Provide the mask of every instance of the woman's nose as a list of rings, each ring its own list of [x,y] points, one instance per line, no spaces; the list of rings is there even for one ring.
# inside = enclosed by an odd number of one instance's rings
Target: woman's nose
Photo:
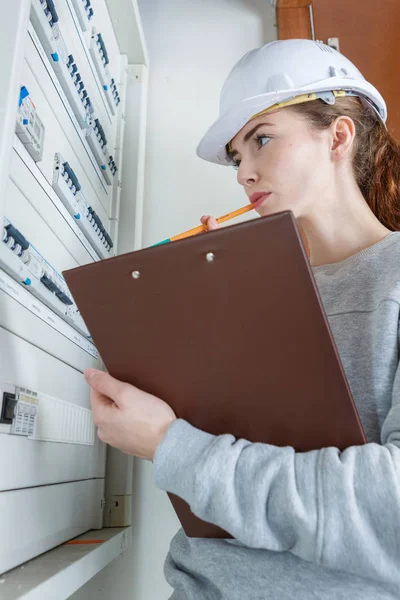
[[[248,187],[252,185],[256,182],[258,178],[257,174],[255,170],[251,168],[251,165],[244,163],[242,159],[239,167],[237,177],[238,183],[244,187]]]

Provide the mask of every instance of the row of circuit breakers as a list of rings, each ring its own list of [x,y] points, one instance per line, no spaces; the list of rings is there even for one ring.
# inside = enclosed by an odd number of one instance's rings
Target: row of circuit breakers
[[[107,184],[111,186],[117,170],[113,157],[109,155],[105,133],[99,119],[94,115],[93,107],[72,54],[68,53],[59,25],[59,18],[53,0],[32,0],[31,21],[42,45],[51,63],[72,110],[85,136]],[[4,217],[2,240],[0,244],[0,265],[11,277],[24,285],[35,296],[84,336],[90,337],[64,279],[14,225]],[[85,236],[102,259],[111,256],[113,242],[99,217],[86,199],[81,185],[71,165],[57,152],[54,158],[52,187]],[[42,161],[45,129],[27,88],[21,85],[15,132],[35,162]],[[116,85],[108,70],[109,59],[103,37],[93,26],[89,51],[102,84],[112,115],[116,114],[120,101]],[[72,0],[82,31],[88,30],[93,13],[90,0]]]
[[[80,126],[85,132],[87,140],[108,185],[112,185],[113,179],[117,170],[113,157],[108,153],[107,144],[107,139],[100,121],[95,117],[92,103],[86,89],[73,55],[68,52],[58,24],[59,20],[53,0],[32,0],[31,20],[40,41],[50,61],[77,120]],[[115,115],[121,101],[114,78],[111,78],[108,68],[109,61],[106,47],[101,34],[93,27],[89,51],[103,87],[103,90],[112,114]],[[19,134],[25,131],[31,142],[29,150],[33,159],[37,161],[41,160],[44,130],[43,124],[37,114],[33,102],[29,99],[29,92],[22,87],[20,101],[20,113],[28,112],[19,121]],[[86,0],[72,0],[82,23],[86,14],[86,20],[90,19],[93,13],[92,8],[88,13],[87,8],[91,4]]]

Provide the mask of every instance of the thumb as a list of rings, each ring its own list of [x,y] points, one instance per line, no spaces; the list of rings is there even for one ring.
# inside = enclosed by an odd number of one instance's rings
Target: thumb
[[[95,369],[85,369],[84,375],[87,382],[94,390],[106,396],[118,404],[121,398],[122,392],[126,384],[116,379],[107,373],[103,371]]]

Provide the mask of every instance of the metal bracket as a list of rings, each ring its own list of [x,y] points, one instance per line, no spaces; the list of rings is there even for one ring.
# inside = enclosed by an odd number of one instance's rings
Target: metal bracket
[[[332,37],[327,39],[327,45],[333,48],[339,52],[340,52],[339,45],[339,38],[337,37]]]
[[[104,521],[104,527],[121,527],[131,525],[131,518],[132,496],[128,495],[119,496],[115,495],[106,498],[105,504]]]

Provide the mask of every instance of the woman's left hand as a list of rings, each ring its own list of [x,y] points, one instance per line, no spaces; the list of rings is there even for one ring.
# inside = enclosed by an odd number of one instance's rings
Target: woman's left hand
[[[129,454],[152,461],[159,443],[172,423],[177,418],[174,412],[166,402],[129,384],[121,382],[105,372],[94,369],[86,369],[85,374],[85,379],[91,387],[91,400],[93,421],[98,427],[98,436],[100,440]]]

